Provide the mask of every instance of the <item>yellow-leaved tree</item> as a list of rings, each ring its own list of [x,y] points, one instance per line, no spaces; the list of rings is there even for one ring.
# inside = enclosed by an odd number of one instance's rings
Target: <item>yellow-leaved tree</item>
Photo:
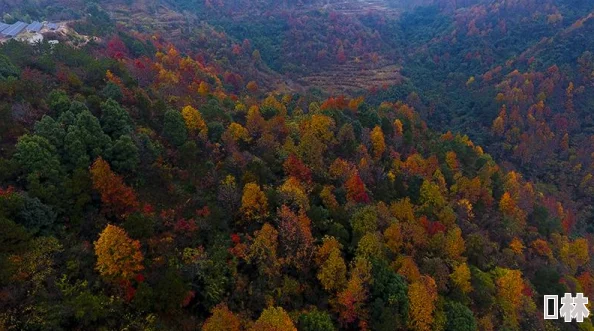
[[[125,230],[117,226],[109,224],[101,233],[98,240],[94,243],[95,253],[97,257],[97,263],[96,268],[103,277],[109,280],[127,280],[132,278],[140,271],[144,269],[143,263],[143,255],[140,249],[140,244],[138,240],[134,240],[129,237]]]
[[[456,226],[448,231],[445,238],[445,245],[444,250],[446,255],[449,259],[456,260],[460,260],[462,255],[465,250],[465,242],[462,236],[462,233],[460,228]]]
[[[210,89],[207,83],[203,81],[199,84],[198,92],[202,97],[206,97],[208,94]]]
[[[315,261],[319,268],[317,276],[318,279],[321,283],[324,289],[328,291],[335,291],[340,289],[346,285],[346,272],[347,270],[346,265],[341,253],[341,244],[333,237],[325,237],[321,246],[317,250],[315,258]]]
[[[453,284],[463,293],[468,293],[472,291],[472,286],[470,281],[471,279],[471,271],[466,263],[462,263],[454,267],[454,270],[450,276]]]
[[[252,221],[253,220],[262,220],[268,216],[268,201],[266,196],[264,192],[260,189],[259,185],[253,183],[249,183],[244,186],[242,201],[241,199],[242,204],[240,210],[246,220]]]
[[[408,289],[408,294],[410,306],[409,315],[409,325],[410,329],[421,331],[428,331],[432,329],[432,325],[434,320],[433,313],[435,309],[435,304],[438,297],[436,283],[430,276],[421,276],[421,279],[411,284]]]
[[[223,136],[223,140],[232,142],[236,143],[240,141],[247,143],[249,143],[252,139],[247,129],[240,124],[234,122],[229,125]]]
[[[298,331],[294,324],[287,312],[281,307],[271,307],[264,310],[256,322],[252,326],[249,331]]]
[[[371,132],[370,137],[371,135],[371,141],[373,149],[373,152],[375,159],[380,159],[384,152],[385,152],[386,146],[383,130],[378,126],[376,126]]]
[[[504,324],[509,327],[513,328],[517,328],[519,324],[518,317],[519,319],[519,312],[523,297],[522,292],[524,288],[524,283],[522,277],[521,271],[502,268],[497,268],[495,272],[497,276],[496,280],[497,292],[497,299],[502,310],[503,310]]]
[[[265,275],[271,278],[279,274],[283,261],[278,256],[278,248],[279,244],[278,239],[278,231],[273,226],[266,222],[259,231],[255,231],[255,237],[249,248],[247,257],[247,261],[257,266],[261,275]]]
[[[201,113],[196,109],[191,106],[187,106],[182,109],[182,116],[184,119],[187,128],[190,134],[193,135],[198,134],[201,138],[206,139],[208,134],[207,126],[205,122],[202,117]]]

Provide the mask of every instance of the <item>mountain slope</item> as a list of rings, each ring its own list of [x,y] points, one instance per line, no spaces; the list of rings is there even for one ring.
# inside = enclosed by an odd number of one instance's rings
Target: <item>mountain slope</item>
[[[156,38],[140,39],[123,36],[79,49],[10,43],[0,46],[4,62],[14,69],[0,83],[3,122],[9,130],[2,130],[0,213],[0,261],[4,267],[0,275],[0,321],[5,328],[29,329],[116,328],[209,330],[223,324],[235,328],[328,329],[441,328],[454,326],[490,330],[495,324],[522,330],[559,326],[561,322],[541,320],[542,295],[578,291],[591,295],[590,241],[567,236],[574,216],[560,202],[542,192],[516,172],[506,172],[466,136],[431,131],[411,107],[402,102],[386,102],[374,108],[360,98],[320,98],[311,94],[268,94],[252,87],[232,90],[217,65],[191,53],[182,55],[175,47]],[[155,48],[156,54],[135,56],[124,41],[143,50]]]

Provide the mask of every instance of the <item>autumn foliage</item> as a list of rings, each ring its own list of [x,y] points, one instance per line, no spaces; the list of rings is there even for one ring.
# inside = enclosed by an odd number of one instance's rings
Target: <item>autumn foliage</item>
[[[140,242],[132,239],[128,236],[125,230],[117,226],[109,224],[102,232],[99,236],[98,240],[94,243],[95,253],[97,257],[97,264],[96,269],[102,276],[109,280],[129,280],[135,276],[144,269],[143,262],[143,255],[141,251]]]
[[[283,308],[279,307],[272,307],[265,309],[250,329],[251,330],[256,331],[260,330],[265,331],[282,331],[280,330],[296,331],[297,330],[289,316]]]
[[[227,306],[223,304],[217,306],[211,311],[212,315],[207,319],[202,327],[202,331],[238,331],[242,330],[241,325],[241,321],[239,317],[229,310]]]
[[[347,191],[347,200],[357,203],[365,203],[371,201],[366,191],[365,185],[360,177],[358,173],[354,173],[346,182],[345,184]]]
[[[158,8],[176,20],[171,3],[186,10],[190,32],[166,29],[157,23],[149,35],[129,29],[133,21],[105,30],[94,18],[119,20],[122,14],[102,16],[101,10],[111,11],[113,4],[90,5],[68,29],[98,37],[78,49],[65,42],[51,48],[16,42],[0,44],[0,289],[0,329],[51,330],[55,329],[224,330],[481,330],[560,329],[576,327],[541,319],[543,294],[593,291],[591,218],[594,189],[594,138],[590,135],[594,56],[589,52],[592,21],[575,19],[583,5],[559,6],[557,1],[442,1],[429,7],[393,8],[371,0],[378,9],[360,14],[362,3],[329,1],[323,11],[311,11],[319,1],[197,1],[188,6],[176,0]],[[347,85],[363,79],[375,84],[377,76],[402,76],[401,82],[360,91],[307,88],[326,75]],[[531,48],[510,48],[505,41],[522,39]],[[566,60],[554,66],[553,52]],[[194,25],[192,10],[204,24]],[[260,31],[279,31],[273,37]],[[589,319],[579,327],[592,328]],[[323,65],[325,73],[312,74]]]
[[[257,184],[253,183],[249,183],[244,186],[243,194],[241,200],[241,211],[244,217],[248,220],[261,220],[267,217],[268,213],[268,201],[264,193]]]
[[[190,106],[187,106],[182,109],[182,115],[186,124],[186,126],[191,134],[199,134],[204,140],[207,136],[208,130],[205,122],[202,117],[202,116],[198,110]]]
[[[103,205],[106,211],[120,217],[123,217],[136,210],[139,204],[136,197],[134,190],[125,184],[122,177],[114,173],[107,162],[101,158],[99,158],[91,165],[90,172],[92,176],[93,186],[100,194]]]
[[[419,280],[411,284],[409,288],[408,294],[410,302],[410,315],[409,326],[411,329],[418,330],[427,331],[431,330],[434,319],[434,313],[437,296],[437,291],[435,282],[430,276],[422,276]]]

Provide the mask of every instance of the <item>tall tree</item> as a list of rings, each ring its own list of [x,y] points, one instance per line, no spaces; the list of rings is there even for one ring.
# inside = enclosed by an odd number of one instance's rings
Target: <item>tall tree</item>
[[[103,277],[109,280],[129,280],[135,276],[144,269],[143,262],[143,255],[140,249],[140,242],[129,238],[125,230],[117,226],[109,224],[101,233],[98,239],[94,244],[97,258],[97,263],[96,268]]]
[[[231,311],[229,309],[225,304],[219,304],[211,310],[211,315],[205,322],[202,327],[202,331],[238,331],[242,330],[241,325],[241,321],[239,317]]]
[[[381,127],[377,126],[371,131],[371,139],[373,150],[374,157],[379,160],[384,153],[386,149],[386,145],[383,131],[382,131]]]
[[[100,194],[102,202],[106,211],[120,217],[123,217],[135,211],[139,204],[136,197],[134,190],[125,184],[122,177],[114,173],[107,162],[101,158],[97,158],[91,167],[90,171],[92,178],[93,186]]]
[[[299,318],[299,330],[308,331],[332,331],[336,330],[336,329],[329,314],[327,312],[316,310],[315,310],[302,314]]]
[[[138,148],[132,139],[129,135],[122,135],[116,140],[115,140],[110,150],[110,159],[111,163],[116,171],[121,172],[126,172],[130,173],[135,170],[140,161]]]
[[[503,313],[505,324],[516,329],[519,324],[519,310],[522,303],[523,294],[521,294],[524,287],[524,283],[522,279],[521,271],[502,268],[496,269],[497,276],[496,280],[497,292],[497,298]]]
[[[254,183],[249,183],[244,186],[243,194],[241,201],[241,206],[240,210],[246,220],[252,221],[253,220],[262,220],[268,217],[268,200],[265,194],[260,188],[260,186]]]
[[[201,138],[205,139],[208,135],[208,128],[200,112],[196,109],[191,106],[187,106],[182,109],[182,115],[190,135],[198,134]]]
[[[14,156],[15,160],[26,174],[35,174],[45,179],[51,179],[56,180],[60,174],[61,165],[57,153],[56,148],[45,138],[35,135],[25,135],[21,137],[16,145],[16,150]]]
[[[350,202],[359,203],[369,203],[370,199],[366,191],[365,185],[362,180],[358,173],[359,172],[354,172],[345,184],[347,192],[347,198]]]
[[[250,331],[298,331],[293,322],[290,317],[285,310],[281,307],[272,307],[265,309],[250,329]]]
[[[109,135],[114,139],[118,139],[120,136],[130,134],[132,130],[132,121],[127,111],[116,101],[111,98],[101,104],[102,117],[101,115],[101,124],[103,131]]]
[[[168,139],[169,142],[175,146],[179,147],[184,144],[187,139],[187,130],[185,122],[183,117],[180,112],[174,110],[170,110],[165,113],[163,128],[163,133],[164,137]]]
[[[249,248],[249,252],[246,259],[257,266],[261,275],[266,276],[271,278],[279,274],[281,265],[283,261],[279,258],[278,253],[279,240],[278,239],[278,231],[273,226],[268,223],[265,223],[260,230],[256,231],[254,239]]]
[[[318,280],[322,283],[323,288],[328,291],[332,292],[340,289],[346,285],[346,272],[347,270],[345,262],[342,256],[340,243],[333,237],[325,237],[321,246],[317,250],[315,258],[316,263],[319,269],[317,276]]]
[[[430,276],[422,276],[420,280],[409,285],[408,293],[410,304],[410,314],[409,327],[415,330],[424,331],[429,331],[432,327],[434,319],[433,315],[437,298],[437,290],[435,282]]]

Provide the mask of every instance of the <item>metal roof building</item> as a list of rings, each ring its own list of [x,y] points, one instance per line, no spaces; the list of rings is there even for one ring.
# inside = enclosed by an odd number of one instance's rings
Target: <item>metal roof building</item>
[[[20,33],[27,27],[27,23],[25,23],[20,21],[11,25],[2,31],[2,35],[9,37],[14,37],[18,35]]]
[[[57,28],[59,27],[58,24],[54,23],[48,23],[47,26],[48,29],[53,30],[59,29]]]
[[[38,22],[39,21],[35,21],[33,22],[26,27],[27,31],[32,32],[38,32],[40,31],[42,27],[42,23]]]
[[[1,32],[5,29],[9,27],[11,25],[4,23],[0,22],[0,32]]]

